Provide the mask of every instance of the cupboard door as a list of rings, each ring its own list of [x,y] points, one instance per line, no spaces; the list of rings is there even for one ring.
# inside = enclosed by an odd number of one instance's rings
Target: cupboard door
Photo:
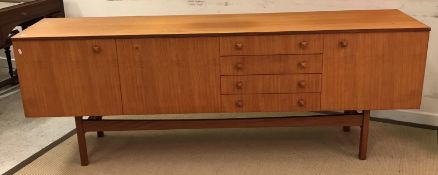
[[[219,65],[218,61],[219,55],[219,43],[217,38],[145,38],[143,39],[125,39],[117,40],[117,46],[119,57],[122,97],[124,114],[147,114],[170,113],[187,113],[220,112],[220,86]]]
[[[399,32],[397,33],[368,33],[346,34],[332,34],[324,36],[323,74],[323,78],[321,100],[321,106],[322,110],[374,109],[402,109],[419,108],[421,103],[423,80],[424,75],[429,32]]]
[[[120,85],[116,49],[114,40],[37,40],[33,41],[18,41],[14,42],[16,60],[20,82],[21,93],[26,116],[71,116],[94,115],[106,115],[121,114],[122,110],[121,101]]]

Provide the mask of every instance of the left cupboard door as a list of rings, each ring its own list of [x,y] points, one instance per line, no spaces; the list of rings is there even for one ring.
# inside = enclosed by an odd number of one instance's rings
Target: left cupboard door
[[[62,116],[105,115],[111,115],[122,114],[122,110],[120,84],[115,40],[101,39],[103,40],[39,40],[17,41],[13,42],[15,54],[25,115],[29,117]]]

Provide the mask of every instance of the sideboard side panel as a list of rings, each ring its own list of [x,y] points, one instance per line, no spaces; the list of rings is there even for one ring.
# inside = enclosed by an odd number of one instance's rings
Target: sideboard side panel
[[[111,39],[103,39],[99,40],[47,40],[15,41],[14,43],[16,60],[20,82],[20,86],[23,102],[25,115],[28,117],[63,116],[104,115],[116,115],[122,113],[121,100],[120,85],[115,41]]]
[[[219,64],[219,43],[218,38],[210,37],[212,38],[155,38],[133,39],[121,39],[117,40],[117,46],[120,70],[123,107],[124,114],[148,114],[171,113],[197,113],[220,112],[220,87]]]
[[[341,110],[384,109],[414,109],[420,107],[422,94],[423,81],[427,51],[429,32],[385,32],[381,33],[332,34],[325,35],[324,40],[323,71],[323,77],[321,103],[321,110]],[[342,47],[341,41],[347,42],[347,47]]]

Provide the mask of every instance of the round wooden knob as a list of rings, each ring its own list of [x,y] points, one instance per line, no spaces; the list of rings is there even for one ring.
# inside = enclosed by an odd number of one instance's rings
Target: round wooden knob
[[[93,52],[96,53],[100,53],[101,52],[101,48],[99,46],[95,45],[92,47]]]
[[[305,61],[301,61],[303,62],[299,62],[298,65],[299,67],[303,69],[306,68],[307,64],[307,62]]]
[[[243,68],[243,63],[237,63],[235,66],[236,69],[238,70],[242,70]]]
[[[303,41],[301,43],[300,41],[300,46],[301,48],[305,48],[310,44],[306,41]]]
[[[236,83],[236,88],[238,89],[242,89],[243,87],[243,83],[244,82],[240,81]]]
[[[305,105],[305,100],[303,99],[299,99],[297,103],[299,105],[297,106],[304,107]]]
[[[339,43],[340,47],[348,47],[348,42],[346,41],[340,41]]]
[[[303,80],[302,80],[298,82],[298,87],[303,88],[305,88],[306,84],[307,83]]]
[[[243,107],[243,101],[241,100],[237,100],[235,103],[236,107]]]
[[[242,50],[243,48],[243,44],[241,43],[236,43],[234,47],[235,47],[236,50]]]

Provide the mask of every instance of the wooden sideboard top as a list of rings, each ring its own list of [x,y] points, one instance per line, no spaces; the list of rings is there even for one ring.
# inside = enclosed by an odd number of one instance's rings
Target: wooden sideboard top
[[[381,31],[430,31],[429,27],[398,10],[352,10],[348,11],[331,11],[309,12],[277,13],[241,14],[205,15],[154,16],[108,17],[59,18],[50,18],[44,19],[22,32],[13,37],[14,40],[42,38],[67,38],[74,37],[78,38],[121,37],[133,37],[137,36],[162,37],[191,36],[201,35],[205,36],[220,35],[235,35],[273,33],[283,33],[287,34],[292,33],[337,32],[341,31],[346,32]]]

